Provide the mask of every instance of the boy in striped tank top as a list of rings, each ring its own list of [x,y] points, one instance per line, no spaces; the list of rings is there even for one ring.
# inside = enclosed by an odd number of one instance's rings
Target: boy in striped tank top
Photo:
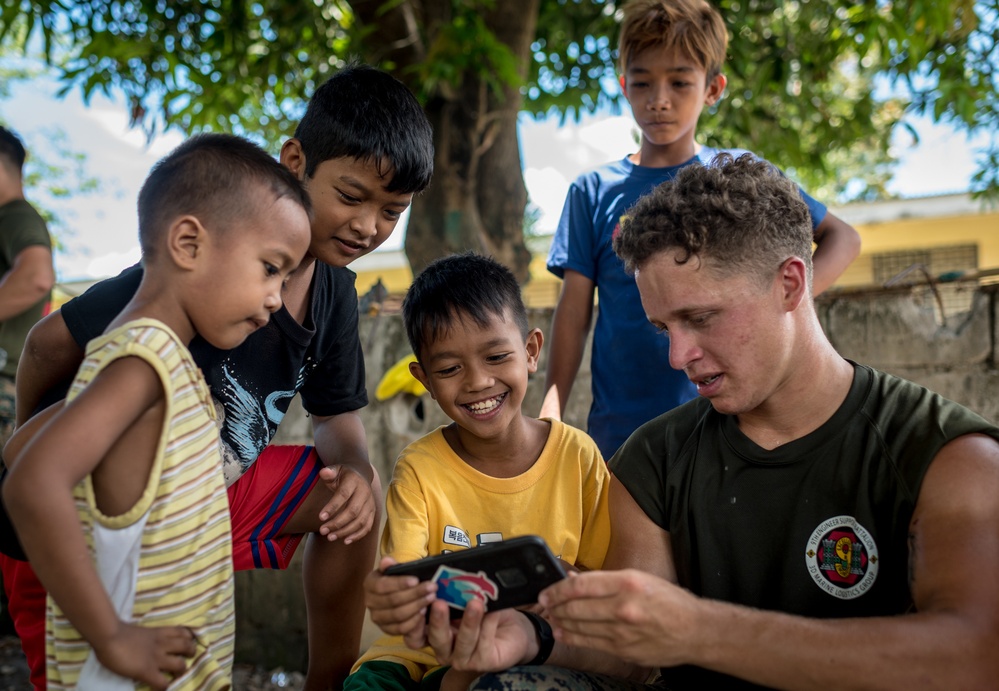
[[[235,348],[282,306],[282,285],[310,247],[311,203],[296,177],[260,148],[238,137],[214,134],[190,139],[155,166],[139,194],[139,235],[145,271],[138,292],[100,338],[92,340],[64,404],[57,404],[22,427],[4,451],[11,473],[4,485],[4,499],[26,552],[49,595],[46,625],[46,672],[49,689],[225,689],[230,687],[234,632],[233,579],[230,522],[214,411],[205,381],[187,347],[197,334],[219,349]]]

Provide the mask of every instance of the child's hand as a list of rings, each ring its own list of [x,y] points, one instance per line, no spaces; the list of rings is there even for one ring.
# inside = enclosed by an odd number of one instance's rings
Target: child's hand
[[[365,603],[370,612],[372,621],[388,634],[403,636],[407,646],[416,649],[422,648],[426,644],[425,631],[425,620],[427,609],[436,598],[436,585],[429,581],[420,582],[415,576],[385,576],[381,571],[397,562],[390,557],[383,557],[379,565],[379,570],[374,571],[364,580]]]
[[[95,654],[103,666],[119,675],[147,684],[157,691],[166,689],[173,679],[187,670],[187,659],[196,655],[196,638],[189,628],[180,626],[166,627],[143,627],[122,622],[113,636],[98,646],[94,646]]]
[[[319,532],[330,540],[343,539],[344,544],[349,544],[363,537],[372,529],[377,509],[376,501],[370,484],[361,474],[349,467],[341,465],[333,465],[320,470],[319,477],[326,485],[334,497],[320,511],[319,519],[323,522]]]

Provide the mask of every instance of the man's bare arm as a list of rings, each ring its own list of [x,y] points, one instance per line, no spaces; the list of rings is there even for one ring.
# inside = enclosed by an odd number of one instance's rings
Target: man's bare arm
[[[0,279],[0,323],[22,313],[43,299],[52,288],[55,282],[55,277],[50,248],[40,245],[25,248],[17,254],[11,267]]]
[[[58,309],[39,321],[29,332],[18,365],[16,380],[16,423],[19,427],[34,413],[48,392],[72,378],[83,359],[84,353],[72,337]]]
[[[654,523],[635,501],[621,482],[612,476],[609,489],[609,501],[612,540],[602,571],[638,570],[671,583],[677,582],[669,533]],[[563,641],[556,643],[549,664],[641,680],[646,679],[655,665],[626,660],[615,654],[599,654],[592,649],[569,645]],[[542,594],[541,603],[547,605],[549,601],[549,594]],[[555,591],[561,586],[557,585],[548,590]],[[599,572],[584,574],[588,578]]]
[[[971,435],[952,441],[940,451],[926,475],[911,525],[914,613],[889,617],[818,620],[698,598],[685,590],[637,571],[585,574],[567,582],[558,602],[552,603],[554,617],[564,626],[561,635],[566,642],[608,652],[644,665],[665,666],[692,664],[722,672],[765,686],[790,689],[817,689],[834,677],[841,689],[914,689],[992,688],[999,674],[999,581],[999,443],[989,437]]]

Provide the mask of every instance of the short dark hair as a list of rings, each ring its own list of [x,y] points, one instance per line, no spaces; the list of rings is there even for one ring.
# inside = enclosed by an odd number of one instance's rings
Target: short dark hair
[[[507,310],[524,337],[528,332],[528,321],[518,282],[510,270],[493,259],[470,252],[440,258],[430,263],[415,279],[408,290],[403,302],[403,317],[407,335],[417,360],[421,359],[423,347],[428,341],[437,340],[449,331],[455,322],[467,316],[483,327],[488,326],[491,316],[504,317]]]
[[[757,277],[761,284],[769,282],[780,265],[792,255],[803,259],[811,280],[812,225],[809,210],[796,185],[771,164],[748,153],[734,159],[730,154],[720,154],[707,165],[692,164],[681,169],[673,180],[661,184],[630,209],[612,246],[629,271],[639,270],[648,259],[662,251],[679,250],[677,262],[682,264],[695,257],[704,265],[726,274],[742,270]]]
[[[26,158],[26,151],[22,142],[16,134],[4,127],[0,126],[0,158],[6,159],[13,168],[19,173],[22,171],[23,165]]]
[[[227,229],[238,220],[254,214],[260,200],[260,186],[266,187],[278,199],[289,197],[304,208],[312,220],[312,207],[307,193],[296,176],[260,147],[244,138],[227,134],[202,134],[191,137],[154,165],[138,195],[139,237],[143,255],[153,255],[162,233],[173,219],[181,215],[190,214],[220,230]]]
[[[315,91],[295,132],[305,155],[307,176],[312,177],[317,167],[326,160],[346,157],[371,162],[393,175],[386,188],[392,192],[417,193],[429,186],[433,171],[434,150],[432,129],[424,112],[412,92],[398,80],[387,73],[367,65],[350,64],[334,74]]]

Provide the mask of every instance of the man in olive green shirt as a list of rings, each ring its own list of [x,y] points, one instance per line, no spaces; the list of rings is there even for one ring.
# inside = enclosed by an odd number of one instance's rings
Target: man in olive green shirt
[[[51,239],[44,220],[34,208],[24,199],[22,173],[26,152],[19,138],[6,128],[0,127],[0,351],[0,360],[5,360],[0,371],[0,446],[6,442],[14,426],[14,380],[21,351],[28,332],[41,317],[55,279],[52,260]]]

